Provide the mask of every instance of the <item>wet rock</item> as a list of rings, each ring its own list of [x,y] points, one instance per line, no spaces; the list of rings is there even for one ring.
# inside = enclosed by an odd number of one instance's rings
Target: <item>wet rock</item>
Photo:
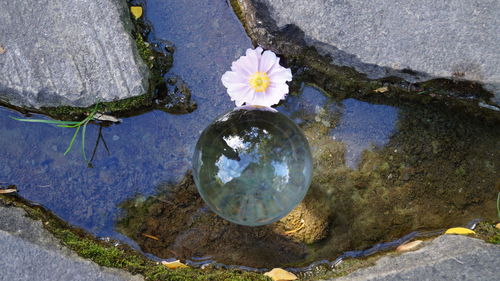
[[[30,219],[27,213],[21,209],[7,205],[0,201],[0,250],[3,255],[0,255],[1,280],[31,280],[35,281],[56,280],[87,280],[140,281],[145,279],[139,275],[132,275],[122,270],[101,267],[90,261],[82,258],[64,246],[42,226],[42,222]]]
[[[8,1],[2,4],[2,12],[0,16],[0,43],[6,51],[0,55],[0,99],[14,105],[35,108],[66,105],[82,107],[91,105],[98,101],[113,101],[145,94],[148,88],[148,69],[137,54],[135,42],[130,35],[130,17],[125,1],[107,0],[90,1],[64,0],[30,2],[22,1]]]
[[[416,4],[402,1],[381,1],[343,0],[339,1],[305,0],[282,1],[278,0],[238,0],[251,36],[260,43],[282,50],[287,49],[287,53],[301,52],[301,46],[313,46],[322,54],[330,56],[333,64],[351,67],[373,79],[394,76],[402,77],[410,82],[423,81],[438,77],[445,77],[457,80],[470,80],[483,82],[490,91],[496,93],[495,103],[500,105],[500,59],[498,29],[500,22],[500,3],[496,1],[458,1],[448,2],[422,1]]]
[[[460,236],[456,236],[444,235],[437,238],[420,250],[403,254],[399,256],[388,256],[380,259],[374,266],[359,270],[347,276],[336,279],[328,279],[339,281],[352,281],[371,280],[375,281],[410,280],[463,280],[464,278],[468,280],[494,280],[498,279],[498,262],[500,258],[500,246],[489,244],[481,240]]]
[[[195,110],[197,106],[195,102],[191,100],[191,92],[188,86],[181,78],[175,76],[171,76],[165,79],[165,83],[163,83],[157,87],[156,92],[156,103],[159,107],[159,108],[168,112],[178,114],[189,113]]]

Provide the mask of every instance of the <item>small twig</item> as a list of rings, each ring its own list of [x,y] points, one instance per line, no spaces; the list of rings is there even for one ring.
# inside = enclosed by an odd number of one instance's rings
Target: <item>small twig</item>
[[[497,198],[497,214],[500,221],[500,193],[499,191]]]
[[[298,228],[288,231],[287,231],[282,234],[286,235],[289,235],[299,231],[300,230],[305,227],[305,222],[302,218],[301,220],[301,224]]]
[[[461,261],[454,257],[448,256],[450,258],[463,265],[465,263]]]

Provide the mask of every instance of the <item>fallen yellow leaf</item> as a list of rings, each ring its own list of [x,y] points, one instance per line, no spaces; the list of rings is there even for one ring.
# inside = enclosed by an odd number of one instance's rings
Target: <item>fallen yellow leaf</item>
[[[148,238],[159,241],[160,239],[158,237],[151,235],[143,233],[142,234],[142,235]]]
[[[140,18],[142,16],[143,12],[143,10],[141,6],[132,6],[131,8],[130,6],[130,11],[132,15],[136,20]]]
[[[375,89],[374,92],[379,93],[383,93],[388,91],[389,90],[388,87],[382,87]]]
[[[465,235],[474,234],[476,233],[472,230],[467,228],[459,227],[454,227],[456,228],[451,228],[445,231],[445,234],[452,234]]]
[[[0,194],[6,194],[10,193],[17,192],[17,189],[0,189]]]
[[[421,240],[417,240],[407,243],[401,245],[396,248],[396,251],[402,252],[407,251],[413,250],[420,245],[423,241]]]
[[[500,229],[500,223],[497,223],[495,227],[498,229]]]
[[[162,261],[162,264],[166,267],[170,269],[184,268],[188,268],[189,267],[185,264],[184,264],[178,260],[172,262]]]
[[[298,278],[296,275],[285,270],[280,268],[275,268],[270,271],[263,274],[269,277],[274,281],[284,281],[297,280]]]
[[[2,54],[6,52],[5,48],[1,45],[0,46],[0,54]]]

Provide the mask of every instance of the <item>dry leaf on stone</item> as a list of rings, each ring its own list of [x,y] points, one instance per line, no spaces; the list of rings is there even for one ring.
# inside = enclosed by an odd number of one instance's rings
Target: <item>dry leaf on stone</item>
[[[445,234],[453,234],[464,235],[475,234],[475,232],[474,231],[467,228],[459,227],[454,227],[456,228],[451,228],[445,231]]]
[[[189,267],[185,264],[184,264],[178,260],[170,262],[164,261],[162,261],[162,264],[166,267],[170,269],[184,268],[188,268]]]
[[[388,91],[389,90],[388,87],[382,87],[375,89],[374,92],[379,93],[384,93]]]
[[[284,281],[297,280],[298,278],[296,275],[283,269],[279,268],[275,268],[270,271],[263,274],[269,277],[274,281]]]
[[[98,112],[94,116],[94,120],[103,121],[107,121],[115,123],[120,123],[122,120],[110,115],[106,115]]]
[[[414,250],[424,241],[420,240],[417,240],[407,243],[401,245],[396,248],[396,251],[401,252]]]
[[[5,194],[17,192],[17,189],[0,189],[0,194]]]
[[[143,10],[141,6],[132,6],[131,8],[130,6],[130,11],[132,15],[136,20],[140,18],[142,16],[143,12]]]
[[[4,54],[6,52],[5,48],[1,45],[0,46],[0,54]]]

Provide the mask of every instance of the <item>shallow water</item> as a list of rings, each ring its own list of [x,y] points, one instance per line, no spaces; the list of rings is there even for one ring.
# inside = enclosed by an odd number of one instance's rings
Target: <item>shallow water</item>
[[[7,108],[0,108],[0,186],[15,184],[21,196],[45,206],[70,223],[88,230],[97,235],[127,240],[121,233],[135,240],[143,250],[163,258],[174,257],[210,256],[221,262],[254,266],[306,264],[324,258],[332,260],[343,251],[366,248],[376,243],[395,239],[416,230],[433,229],[463,224],[476,217],[494,218],[496,193],[499,189],[500,143],[500,125],[439,106],[388,102],[384,104],[373,104],[353,99],[334,101],[313,87],[306,86],[277,108],[302,127],[310,143],[315,163],[313,183],[306,199],[289,218],[272,226],[259,228],[245,228],[226,223],[207,211],[185,174],[190,170],[191,157],[199,134],[217,116],[233,107],[219,78],[251,43],[226,1],[194,0],[172,1],[148,0],[146,18],[152,22],[156,39],[169,40],[175,44],[174,65],[169,74],[178,75],[189,85],[198,108],[190,114],[176,115],[155,111],[124,119],[122,123],[102,128],[102,134],[110,150],[110,156],[100,143],[91,169],[87,167],[80,154],[78,139],[70,155],[62,156],[73,131],[42,124],[21,123],[8,117],[22,115]],[[100,127],[92,124],[87,130],[86,152],[90,155]],[[288,235],[282,233],[299,228],[301,219],[305,224],[300,230]],[[161,242],[147,238],[143,234],[156,235]]]
[[[157,40],[169,40],[175,44],[174,65],[168,75],[177,75],[189,85],[193,99],[198,103],[198,109],[188,115],[175,115],[154,111],[124,120],[121,124],[103,128],[102,133],[111,152],[109,157],[101,144],[93,163],[94,169],[87,169],[79,151],[78,139],[72,152],[66,157],[62,155],[72,135],[72,130],[56,128],[48,125],[20,123],[7,116],[23,117],[18,113],[2,108],[0,112],[0,159],[5,159],[0,166],[0,183],[16,184],[22,196],[46,206],[71,223],[85,228],[100,236],[114,236],[113,222],[119,210],[116,205],[135,194],[152,194],[160,183],[180,181],[189,168],[195,143],[202,130],[217,116],[234,107],[220,81],[221,76],[230,66],[232,61],[250,47],[250,41],[233,12],[225,1],[177,1],[147,1],[146,17],[153,22],[154,33]],[[87,128],[87,154],[91,154],[98,131],[97,125]]]

